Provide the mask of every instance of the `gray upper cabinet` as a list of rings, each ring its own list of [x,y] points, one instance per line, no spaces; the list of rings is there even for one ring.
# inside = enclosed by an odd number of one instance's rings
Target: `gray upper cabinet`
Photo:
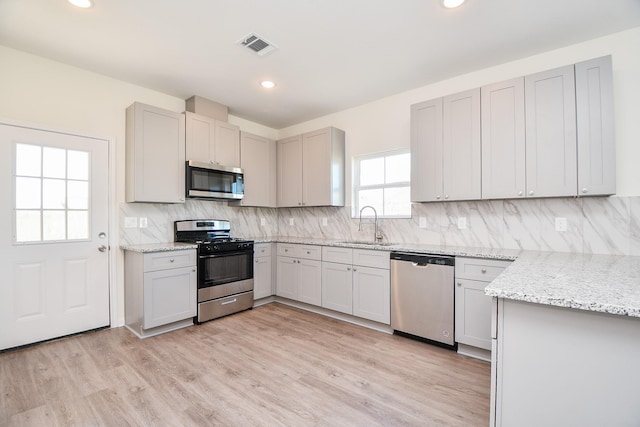
[[[613,98],[612,67],[611,56],[608,56],[578,63],[575,66],[578,149],[578,195],[608,195],[615,194],[616,188],[615,165],[615,142],[614,131]]]
[[[480,115],[480,88],[444,97],[443,102],[443,191],[445,200],[472,200],[481,198],[481,146]]]
[[[577,187],[577,164],[576,115],[574,67],[572,65],[531,75],[525,77],[526,167],[526,196],[533,197],[576,196]]]
[[[127,108],[126,113],[126,202],[185,203],[185,118],[183,114],[177,113],[137,102]]]
[[[292,137],[286,138],[277,142],[277,207],[291,207],[300,206],[302,202],[302,135],[297,135]]]
[[[480,89],[469,91],[412,105],[411,109],[412,201],[417,202],[481,199],[481,158],[480,129]]]
[[[436,201],[442,199],[443,179],[442,167],[443,149],[442,113],[443,98],[438,98],[411,106],[411,201],[416,202]]]
[[[231,167],[240,167],[240,132],[237,126],[187,111],[185,112],[186,122],[186,159],[206,163],[216,164]]]
[[[246,132],[241,132],[240,145],[241,143],[241,166],[244,172],[244,180],[245,188],[243,200],[235,201],[229,201],[230,205],[250,206],[261,207],[276,207],[276,141]]]
[[[486,86],[481,88],[482,144],[482,198],[487,199],[493,199],[523,197],[525,193],[525,120],[524,85],[524,77],[514,79]]]
[[[331,127],[326,128],[281,140],[277,142],[277,195],[278,207],[327,206],[344,206],[345,133],[341,130]]]

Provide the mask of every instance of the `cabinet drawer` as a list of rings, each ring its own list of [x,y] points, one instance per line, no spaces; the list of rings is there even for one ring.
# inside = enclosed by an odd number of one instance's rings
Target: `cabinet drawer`
[[[144,270],[145,272],[192,266],[196,266],[196,249],[190,250],[169,251],[146,253],[144,255]]]
[[[257,257],[262,257],[271,256],[272,250],[272,244],[270,243],[260,243],[254,245],[254,256]]]
[[[456,278],[462,278],[490,282],[500,274],[504,269],[510,265],[511,261],[456,257],[455,262],[456,263],[455,270]]]
[[[363,266],[377,268],[386,269],[390,269],[390,253],[386,251],[371,250],[357,249],[353,249],[353,265]]]
[[[321,260],[322,251],[321,250],[321,246],[308,245],[292,244],[285,244],[279,243],[277,246],[277,254],[280,256],[294,257],[299,258],[315,260]]]
[[[326,246],[322,248],[322,261],[328,262],[332,262],[346,264],[352,264],[353,256],[353,251],[351,248],[339,247]]]

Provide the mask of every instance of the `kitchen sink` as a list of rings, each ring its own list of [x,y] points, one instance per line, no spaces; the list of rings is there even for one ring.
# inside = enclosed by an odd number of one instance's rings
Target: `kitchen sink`
[[[359,245],[380,246],[391,246],[396,244],[394,243],[388,242],[384,242],[362,241],[339,241],[335,243],[341,244],[354,245]]]

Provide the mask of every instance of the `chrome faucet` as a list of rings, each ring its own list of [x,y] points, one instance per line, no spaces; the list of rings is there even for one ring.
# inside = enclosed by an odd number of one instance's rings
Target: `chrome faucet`
[[[383,239],[383,235],[380,232],[378,226],[377,212],[373,206],[367,205],[360,209],[359,216],[359,222],[358,231],[362,231],[361,225],[362,221],[362,213],[364,209],[368,208],[372,209],[374,213],[375,231],[374,237],[374,241],[378,241]]]

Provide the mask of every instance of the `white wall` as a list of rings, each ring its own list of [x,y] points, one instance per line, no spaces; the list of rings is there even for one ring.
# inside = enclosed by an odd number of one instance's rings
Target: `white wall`
[[[58,130],[62,130],[111,139],[115,142],[115,205],[111,213],[116,216],[116,224],[120,223],[118,206],[124,202],[125,164],[125,109],[135,101],[149,104],[181,113],[185,108],[184,100],[158,92],[81,69],[5,47],[0,45],[0,118],[23,122]],[[121,251],[116,251],[116,318],[111,320],[113,325],[121,325],[124,321],[124,283],[123,256]],[[249,121],[230,116],[229,120],[245,130],[275,139],[277,131]],[[119,247],[119,231],[117,226],[111,232],[111,247]]]
[[[617,194],[623,196],[640,196],[640,168],[637,164],[640,154],[640,27],[633,29],[552,51],[463,75],[392,96],[280,130],[279,134],[281,138],[328,126],[334,126],[347,131],[347,158],[369,153],[409,147],[410,141],[410,105],[419,102],[492,83],[597,57],[611,54],[613,59],[614,89],[617,161]],[[347,189],[350,194],[350,162],[348,162]]]

